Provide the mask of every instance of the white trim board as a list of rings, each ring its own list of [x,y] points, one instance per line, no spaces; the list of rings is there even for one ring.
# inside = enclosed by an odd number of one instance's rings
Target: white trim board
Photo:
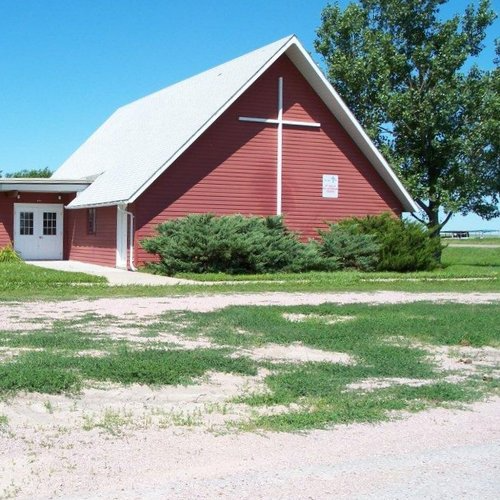
[[[127,225],[128,219],[125,205],[117,205],[116,212],[116,263],[115,261],[116,268],[123,269],[127,269],[127,264],[128,236]]]
[[[276,184],[276,215],[282,216],[282,196],[283,174],[283,127],[286,126],[317,128],[321,127],[321,124],[316,122],[291,121],[283,119],[284,85],[284,78],[279,76],[278,80],[277,119],[272,119],[253,117],[239,117],[239,121],[254,123],[262,123],[270,125],[277,125],[277,147]]]

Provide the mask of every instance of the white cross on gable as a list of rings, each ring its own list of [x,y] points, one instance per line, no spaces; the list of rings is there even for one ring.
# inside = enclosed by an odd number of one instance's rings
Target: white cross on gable
[[[283,126],[311,127],[318,128],[322,125],[316,122],[307,122],[284,120],[283,117],[283,77],[279,77],[278,82],[278,116],[276,119],[272,119],[248,117],[239,117],[239,121],[262,123],[276,125],[278,126],[277,143],[277,207],[276,209],[277,215],[282,215],[282,180],[283,158],[282,152],[283,150]]]

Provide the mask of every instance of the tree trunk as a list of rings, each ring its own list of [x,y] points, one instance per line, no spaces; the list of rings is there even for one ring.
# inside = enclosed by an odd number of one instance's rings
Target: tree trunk
[[[430,202],[428,208],[427,214],[428,218],[427,226],[430,232],[430,236],[432,239],[436,239],[440,240],[440,231],[444,225],[449,219],[449,217],[446,218],[444,222],[440,225],[439,218],[439,206],[432,202]],[[442,248],[440,244],[436,246],[436,250],[434,254],[434,257],[437,263],[441,264]]]

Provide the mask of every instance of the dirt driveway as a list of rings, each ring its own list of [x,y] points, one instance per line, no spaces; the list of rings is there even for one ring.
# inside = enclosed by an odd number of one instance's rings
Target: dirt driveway
[[[9,425],[0,424],[0,497],[37,498],[422,498],[497,498],[500,490],[500,399],[476,403],[465,410],[437,409],[410,415],[398,415],[393,421],[372,425],[340,425],[331,430],[305,433],[277,433],[213,432],[217,427],[191,425],[187,420],[195,413],[176,413],[178,407],[196,411],[201,404],[214,419],[225,399],[237,393],[245,383],[242,377],[225,374],[195,386],[154,389],[131,387],[89,388],[80,397],[21,395],[8,401],[0,401],[0,415],[8,415]],[[53,303],[0,304],[3,329],[36,328],[39,324],[57,317],[68,319],[86,313],[125,315],[145,319],[171,309],[206,311],[232,304],[318,304],[324,302],[351,303],[355,302],[380,303],[420,300],[479,303],[500,301],[500,294],[415,294],[382,292],[365,294],[272,294],[150,299],[109,299],[57,303],[57,313]],[[169,408],[169,426],[150,425],[158,415],[139,411],[154,402]],[[133,412],[142,418],[126,422]]]
[[[317,431],[306,434],[231,434],[219,436],[194,430],[138,431],[127,437],[112,437],[93,431],[57,435],[57,431],[33,435],[30,439],[1,437],[0,477],[3,484],[8,483],[3,493],[26,498],[46,498],[57,496],[68,498],[374,498],[498,498],[500,471],[500,431],[498,422],[500,400],[473,405],[468,411],[434,410],[384,424],[340,426],[330,431]]]

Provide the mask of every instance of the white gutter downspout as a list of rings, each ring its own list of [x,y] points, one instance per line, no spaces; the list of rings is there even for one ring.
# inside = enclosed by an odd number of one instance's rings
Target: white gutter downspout
[[[134,215],[130,212],[123,208],[122,209],[122,205],[118,205],[118,209],[127,215],[127,222],[130,216],[129,235],[129,269],[134,272],[138,270],[134,265]]]

